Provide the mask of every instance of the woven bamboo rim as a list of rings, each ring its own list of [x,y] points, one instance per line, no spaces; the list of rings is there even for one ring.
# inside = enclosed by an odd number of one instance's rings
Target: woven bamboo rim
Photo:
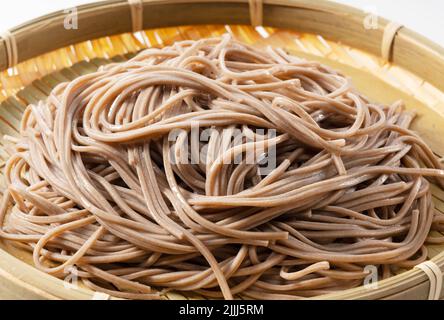
[[[147,45],[160,45],[182,38],[195,38],[220,34],[227,30],[222,26],[207,25],[216,23],[234,25],[228,29],[243,41],[273,45],[290,48],[302,55],[313,56],[328,64],[337,61],[350,66],[364,70],[357,74],[358,78],[366,73],[371,77],[390,84],[392,89],[384,88],[393,93],[394,86],[397,93],[410,92],[405,98],[412,104],[421,103],[422,127],[418,129],[437,154],[444,155],[444,146],[439,138],[444,134],[444,94],[439,90],[444,90],[444,84],[438,80],[444,73],[444,49],[405,28],[397,29],[390,40],[388,53],[394,64],[385,64],[383,59],[379,59],[384,32],[391,23],[379,17],[377,29],[365,29],[363,23],[366,13],[349,7],[325,1],[263,0],[263,24],[281,29],[265,28],[259,32],[250,27],[236,25],[250,23],[249,0],[212,1],[196,0],[161,0],[143,1],[143,29],[164,28],[142,32],[141,39],[131,34],[121,34],[133,30],[130,8],[127,1],[113,0],[78,7],[78,19],[79,29],[65,30],[63,24],[66,14],[62,11],[29,22],[13,29],[12,34],[16,41],[18,62],[25,62],[2,74],[0,90],[0,101],[5,100],[0,107],[0,130],[2,134],[16,135],[21,113],[26,105],[45,97],[56,83],[71,79],[77,75],[93,71],[100,65],[109,62],[109,56],[115,61],[127,58],[121,55],[137,51]],[[97,298],[92,291],[81,288],[65,288],[63,281],[54,278],[39,271],[8,253],[11,248],[0,249],[0,298],[57,299],[88,299]],[[370,290],[363,287],[318,297],[324,299],[428,299],[430,283],[424,272],[418,269],[414,269],[379,282],[378,288]],[[444,266],[444,247],[428,246],[433,260],[442,270]],[[7,68],[9,58],[6,46],[0,45],[0,70]],[[434,188],[434,199],[438,209],[444,211],[444,192]],[[189,293],[168,293],[166,297],[170,299],[191,299],[200,297]],[[9,155],[0,146],[0,159],[5,160]],[[188,24],[204,24],[200,27],[168,27]],[[27,60],[57,49],[59,50],[28,61]],[[299,34],[282,29],[298,29]],[[0,189],[4,188],[3,176],[0,182]],[[0,142],[3,146],[8,143],[1,138]],[[320,34],[328,40],[312,34]],[[392,100],[398,96],[385,98]],[[364,76],[363,81],[370,80]]]

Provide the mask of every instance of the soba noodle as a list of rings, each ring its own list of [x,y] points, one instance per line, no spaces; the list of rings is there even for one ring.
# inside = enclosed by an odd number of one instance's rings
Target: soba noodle
[[[225,37],[178,42],[169,47],[148,49],[126,62],[105,66],[95,72],[57,86],[46,100],[27,108],[22,119],[21,136],[10,150],[12,154],[5,167],[7,185],[0,211],[0,237],[21,248],[32,251],[34,264],[40,270],[63,279],[74,272],[85,286],[121,298],[156,299],[168,290],[190,291],[209,297],[230,299],[237,296],[266,299],[299,299],[362,285],[370,273],[368,266],[375,266],[380,280],[427,259],[426,241],[444,242],[442,237],[427,238],[431,229],[442,230],[443,216],[433,207],[430,182],[443,186],[444,172],[438,159],[420,137],[409,129],[415,114],[404,109],[401,101],[388,106],[372,103],[353,88],[348,78],[323,65],[292,56],[279,49],[259,50]]]

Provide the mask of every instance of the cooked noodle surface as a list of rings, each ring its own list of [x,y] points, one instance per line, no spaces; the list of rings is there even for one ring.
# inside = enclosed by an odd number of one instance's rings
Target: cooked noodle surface
[[[9,150],[12,154],[5,167],[7,187],[2,200],[0,215],[0,237],[21,248],[31,251],[37,268],[62,279],[75,272],[86,287],[122,298],[156,299],[168,290],[191,291],[209,297],[230,299],[234,296],[267,299],[299,299],[359,286],[370,274],[369,266],[376,266],[379,280],[427,259],[426,242],[443,243],[443,237],[428,237],[430,230],[443,231],[444,217],[433,206],[430,182],[443,187],[444,172],[438,159],[420,137],[409,129],[415,113],[405,110],[401,101],[388,106],[372,103],[353,88],[349,79],[326,66],[292,56],[279,49],[258,50],[225,36],[219,38],[178,42],[169,47],[145,50],[127,62],[105,66],[96,72],[56,86],[46,101],[27,107],[22,120],[21,136]]]

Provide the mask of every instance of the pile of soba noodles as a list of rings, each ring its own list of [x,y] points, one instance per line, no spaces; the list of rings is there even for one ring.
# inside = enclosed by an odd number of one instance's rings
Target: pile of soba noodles
[[[427,259],[426,242],[442,243],[442,236],[428,237],[429,230],[443,231],[444,216],[433,208],[430,182],[443,186],[444,172],[438,159],[420,137],[409,129],[415,113],[405,111],[401,101],[388,106],[372,103],[354,89],[348,78],[323,65],[292,56],[279,49],[255,49],[226,36],[219,38],[177,42],[166,48],[145,50],[127,62],[107,65],[95,72],[57,86],[46,100],[26,108],[21,125],[21,138],[15,139],[5,171],[8,188],[4,193],[0,215],[1,239],[32,252],[36,268],[62,279],[75,273],[83,286],[121,298],[140,299],[159,299],[167,291],[190,291],[208,297],[230,299],[237,296],[266,299],[295,299],[319,295],[362,285],[370,275],[373,266],[380,280]]]

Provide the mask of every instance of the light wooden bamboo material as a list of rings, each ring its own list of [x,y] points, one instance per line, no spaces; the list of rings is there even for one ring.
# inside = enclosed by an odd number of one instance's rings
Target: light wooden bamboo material
[[[363,22],[367,14],[360,10],[323,0],[312,1],[304,0],[264,0],[264,25],[272,27],[285,28],[322,35],[327,38],[359,48],[374,54],[379,54],[384,30],[389,22],[379,17],[376,29],[366,29]],[[78,7],[78,29],[66,30],[64,24],[67,14],[61,11],[30,21],[11,30],[17,41],[19,56],[19,62],[62,47],[83,41],[126,32],[132,29],[130,9],[126,0],[109,0]],[[144,29],[196,24],[249,24],[249,13],[248,0],[147,0],[143,2],[144,12]],[[412,71],[441,89],[444,89],[444,83],[440,80],[444,74],[443,49],[429,40],[406,28],[402,28],[395,39],[392,58],[393,62]],[[4,47],[0,47],[0,70],[6,68],[6,53]]]
[[[405,28],[400,29],[393,43],[392,65],[379,58],[383,30],[389,22],[379,17],[377,29],[367,30],[363,24],[366,13],[352,8],[325,1],[264,0],[264,25],[276,27],[256,28],[237,25],[249,23],[248,1],[154,0],[144,2],[144,29],[155,28],[135,34],[127,33],[132,27],[127,1],[113,0],[79,7],[79,30],[67,30],[63,28],[64,12],[59,12],[31,21],[12,30],[17,39],[20,64],[1,74],[0,97],[0,134],[16,135],[21,115],[26,105],[45,98],[55,84],[95,70],[102,64],[123,59],[145,47],[166,45],[178,40],[217,36],[228,31],[241,41],[260,46],[270,45],[283,48],[297,55],[320,61],[342,71],[353,78],[356,87],[372,99],[386,103],[402,98],[408,107],[417,110],[420,116],[414,123],[414,127],[438,155],[444,156],[444,93],[444,83],[439,80],[444,74],[444,49]],[[92,299],[95,292],[82,288],[67,288],[63,281],[38,271],[29,264],[29,255],[17,250],[6,244],[0,244],[0,298],[51,299]],[[379,282],[376,289],[358,288],[318,297],[323,299],[427,299],[430,282],[421,270],[412,269],[394,277]],[[444,246],[428,246],[430,258],[444,269]],[[434,199],[437,209],[444,212],[444,192],[434,187]],[[202,297],[191,293],[167,293],[166,299],[198,299]],[[7,142],[0,138],[0,165],[9,157],[6,150]],[[6,67],[5,48],[0,44],[0,70]],[[0,175],[0,191],[4,188],[4,178]],[[176,25],[201,24],[196,26],[176,27]]]

